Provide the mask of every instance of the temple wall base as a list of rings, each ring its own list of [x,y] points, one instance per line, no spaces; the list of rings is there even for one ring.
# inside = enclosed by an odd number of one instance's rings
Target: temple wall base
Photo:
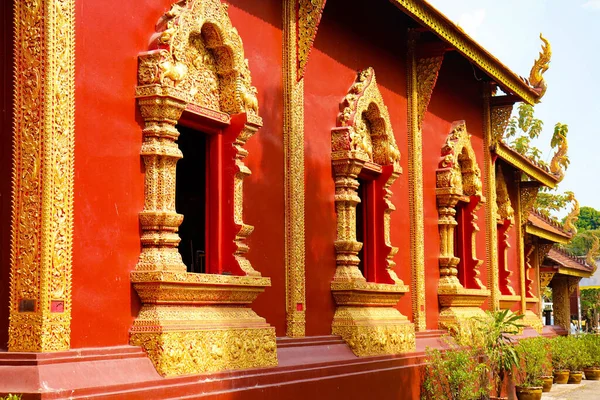
[[[339,306],[335,313],[332,325],[332,334],[341,336],[356,356],[369,356],[401,353],[415,350],[415,329],[413,324],[395,308],[391,307],[345,306]]]

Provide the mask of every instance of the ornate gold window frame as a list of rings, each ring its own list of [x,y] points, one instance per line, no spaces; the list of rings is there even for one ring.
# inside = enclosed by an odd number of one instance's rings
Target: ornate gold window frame
[[[243,222],[243,179],[251,173],[242,161],[248,154],[243,145],[263,125],[258,113],[258,104],[241,38],[229,19],[226,5],[217,0],[194,0],[176,4],[157,22],[157,31],[151,38],[150,50],[139,55],[137,99],[145,123],[141,153],[145,168],[145,205],[140,215],[142,251],[131,280],[142,301],[142,307],[131,330],[131,344],[143,346],[161,375],[177,375],[276,365],[275,330],[250,308],[250,304],[270,283],[270,279],[262,277],[244,256],[248,249],[244,241],[253,228]],[[176,123],[186,121],[219,131],[226,145],[220,155],[236,168],[234,173],[222,178],[222,190],[219,194],[231,199],[229,208],[221,207],[229,226],[214,244],[220,257],[229,259],[232,275],[188,274],[177,248],[180,239],[177,232],[183,218],[175,209],[176,162],[183,156],[176,142],[178,135]]]
[[[505,309],[511,309],[516,303],[520,301],[520,296],[515,293],[511,280],[512,273],[509,268],[508,261],[508,252],[511,246],[508,241],[509,237],[509,232],[513,227],[515,223],[515,212],[510,199],[506,182],[501,164],[497,162],[495,179],[496,185],[496,219],[498,230],[498,250],[497,252],[499,260],[498,264],[499,288],[500,293],[499,300],[500,308]]]
[[[393,257],[399,250],[390,244],[390,214],[395,208],[391,201],[391,185],[398,177],[402,171],[399,163],[400,155],[391,126],[389,114],[377,85],[374,70],[369,68],[360,72],[341,104],[336,128],[332,129],[332,163],[336,189],[335,199],[337,215],[337,239],[335,243],[337,269],[331,287],[337,306],[332,326],[332,332],[342,336],[357,356],[397,353],[414,349],[414,325],[394,307],[408,289],[393,270]],[[382,190],[384,206],[380,221],[374,222],[382,228],[385,247],[388,251],[384,272],[379,280],[384,283],[367,282],[358,267],[360,261],[358,254],[363,244],[357,241],[356,222],[356,206],[360,201],[357,191],[359,185],[358,176],[363,169],[381,170],[382,176],[387,178]]]
[[[483,312],[480,307],[490,294],[479,278],[479,268],[482,263],[476,256],[476,235],[479,230],[476,212],[486,200],[482,193],[481,172],[467,130],[465,121],[455,121],[442,149],[439,167],[436,172],[436,193],[439,217],[440,245],[439,265],[440,269],[440,279],[438,287],[438,295],[442,309],[440,313],[439,323],[441,327],[451,328],[461,321]],[[454,253],[455,230],[458,223],[455,217],[459,201],[469,202],[464,211],[468,213],[466,220],[468,224],[463,227],[467,233],[468,241],[462,245],[468,246],[467,252],[472,270],[473,287],[465,288],[458,279],[458,265],[460,260]]]

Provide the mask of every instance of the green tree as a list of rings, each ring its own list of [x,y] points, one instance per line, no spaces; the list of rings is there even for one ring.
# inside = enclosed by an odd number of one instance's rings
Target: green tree
[[[575,225],[578,229],[583,230],[596,230],[600,228],[600,211],[588,206],[583,206],[580,211],[579,218]]]
[[[592,246],[593,240],[592,235],[600,236],[600,228],[595,230],[585,230],[579,231],[577,235],[567,244],[563,246],[568,252],[574,255],[579,256],[583,256],[587,255]]]
[[[534,106],[524,103],[520,103],[518,109],[517,115],[512,116],[509,121],[504,137],[508,145],[514,149],[519,153],[527,157],[543,167],[548,169],[548,165],[542,158],[543,152],[537,147],[532,145],[532,140],[538,138],[542,132],[544,123],[534,115]],[[570,201],[570,191],[560,195],[556,190],[551,190],[545,187],[541,187],[536,202],[535,207],[543,214],[549,217],[556,218],[552,213],[562,210]],[[549,146],[553,149],[559,148],[563,142],[567,138],[568,126],[559,122],[555,124],[553,134]],[[558,165],[566,170],[570,162],[569,157],[566,155],[558,160]]]

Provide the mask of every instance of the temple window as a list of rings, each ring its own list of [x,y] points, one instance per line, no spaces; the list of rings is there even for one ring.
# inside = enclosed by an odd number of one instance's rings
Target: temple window
[[[443,293],[465,289],[484,290],[485,288],[479,278],[479,268],[483,261],[477,258],[475,238],[479,228],[477,224],[477,211],[485,200],[482,194],[482,188],[480,172],[464,121],[453,122],[453,127],[442,150],[442,158],[437,173],[437,186],[436,191],[438,203],[440,238],[440,286]]]
[[[334,246],[336,253],[336,269],[331,288],[337,306],[332,325],[332,334],[342,336],[356,355],[390,354],[414,349],[414,326],[394,306],[409,289],[396,274],[394,257],[398,249],[392,246],[390,236],[391,214],[395,208],[391,200],[391,185],[401,174],[400,155],[391,126],[388,111],[377,85],[373,69],[369,68],[359,72],[356,80],[342,101],[336,127],[332,129],[332,165],[335,182],[335,203],[337,215],[337,236]]]

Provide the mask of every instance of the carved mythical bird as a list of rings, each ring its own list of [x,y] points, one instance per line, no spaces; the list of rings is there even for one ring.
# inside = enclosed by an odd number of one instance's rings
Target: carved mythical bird
[[[543,74],[548,70],[551,57],[551,47],[549,41],[543,37],[543,36],[540,32],[540,38],[543,42],[541,51],[530,72],[529,79],[529,84],[535,89],[539,90],[539,98],[541,99],[544,95],[547,89],[547,85],[544,79]]]
[[[563,226],[566,231],[569,232],[574,236],[577,234],[577,229],[575,225],[578,219],[580,211],[580,206],[578,200],[575,198],[573,193],[569,193],[569,200],[573,202],[573,208],[571,212],[566,216],[565,222]]]

